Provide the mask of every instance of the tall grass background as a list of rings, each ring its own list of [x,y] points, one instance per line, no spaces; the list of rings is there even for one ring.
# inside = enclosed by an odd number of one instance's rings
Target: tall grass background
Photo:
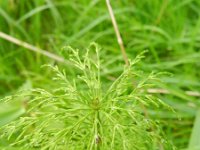
[[[163,130],[170,141],[180,149],[186,149],[199,138],[197,123],[198,125],[199,115],[198,111],[200,104],[199,97],[189,96],[185,91],[200,91],[200,42],[200,0],[184,0],[180,1],[168,0],[124,0],[122,1],[111,1],[112,6],[120,32],[122,36],[127,54],[130,59],[134,59],[140,52],[146,49],[149,50],[142,62],[137,67],[147,73],[153,70],[158,71],[162,71],[171,73],[171,75],[166,75],[161,77],[162,83],[155,83],[158,89],[166,89],[168,94],[164,93],[156,92],[156,95],[175,109],[176,113],[159,110],[161,111],[147,110],[152,117],[160,118],[163,126]],[[102,69],[105,82],[115,79],[123,70],[124,63],[105,1],[99,0],[66,1],[62,0],[0,0],[0,31],[40,48],[47,50],[57,55],[61,55],[61,48],[66,45],[71,45],[83,51],[93,41],[97,42],[102,48],[101,55],[108,61],[103,63]],[[54,60],[16,45],[3,39],[0,39],[0,98],[9,95],[19,89],[24,88],[40,87],[50,89],[53,84],[50,71],[40,67],[44,64],[56,64],[60,67],[66,69],[71,76],[75,75],[70,65],[57,62]],[[0,143],[5,144],[1,140]]]

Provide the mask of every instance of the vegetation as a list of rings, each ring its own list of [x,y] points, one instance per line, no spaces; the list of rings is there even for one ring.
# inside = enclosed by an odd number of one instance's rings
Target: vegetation
[[[80,71],[73,80],[68,78],[65,71],[60,71],[57,66],[50,66],[56,75],[53,79],[59,83],[59,88],[52,89],[49,91],[42,89],[34,89],[28,92],[22,91],[16,95],[11,97],[7,97],[2,100],[8,103],[18,99],[26,99],[27,103],[27,114],[2,128],[1,133],[3,138],[7,138],[15,146],[20,146],[24,149],[38,148],[39,149],[125,149],[156,149],[159,145],[164,147],[166,141],[158,134],[156,122],[144,116],[141,110],[141,104],[145,106],[152,104],[158,108],[159,104],[165,105],[162,101],[140,91],[149,85],[146,83],[150,80],[156,79],[153,73],[133,85],[131,78],[143,78],[137,71],[133,70],[133,65],[138,62],[141,57],[140,55],[133,61],[131,61],[129,66],[125,68],[121,75],[108,87],[101,82],[101,65],[99,55],[99,50],[96,44],[93,44],[96,52],[96,56],[91,56],[90,47],[86,52],[83,57],[79,57],[79,51],[68,48],[70,59],[71,61]],[[10,140],[13,136],[14,140]]]
[[[97,111],[75,111],[69,122],[63,121],[64,114],[56,114],[55,108],[62,111],[67,109],[62,107],[65,100],[57,101],[56,96],[62,97],[66,94],[66,99],[72,98],[79,99],[78,104],[73,101],[69,102],[69,108],[78,109],[81,103],[82,96],[86,97],[84,103],[94,99],[94,104],[103,99],[110,99],[104,95],[107,91],[109,96],[117,99],[123,96],[122,103],[115,103],[114,106],[124,110],[120,112],[128,118],[120,117],[119,123],[129,122],[131,118],[142,126],[134,126],[142,135],[133,134],[138,140],[130,143],[132,145],[141,146],[148,149],[148,144],[154,149],[161,149],[158,138],[167,139],[163,144],[163,149],[172,149],[171,143],[179,149],[199,149],[198,145],[199,133],[198,127],[199,121],[199,103],[198,99],[200,88],[199,75],[199,61],[200,57],[199,48],[199,14],[200,2],[196,0],[184,0],[180,1],[166,0],[137,0],[111,1],[116,20],[123,39],[128,58],[132,60],[145,49],[149,51],[140,63],[124,67],[124,61],[117,41],[105,1],[96,0],[92,1],[86,0],[81,1],[49,0],[9,0],[0,2],[0,31],[19,39],[58,55],[65,57],[65,63],[56,61],[39,53],[33,52],[0,38],[0,95],[3,101],[8,101],[0,104],[0,125],[4,132],[0,141],[1,150],[15,141],[15,146],[25,146],[30,147],[34,143],[34,148],[48,146],[54,149],[53,145],[62,143],[62,136],[55,138],[62,134],[62,129],[70,130],[73,124],[68,124],[71,122],[75,122],[84,117],[88,113]],[[91,115],[87,121],[94,120],[93,124],[88,125],[89,134],[94,134],[94,136],[88,136],[88,147],[99,149],[98,144],[92,145],[91,141],[102,142],[102,147],[110,144],[120,148],[123,140],[128,138],[133,131],[129,128],[118,129],[127,134],[119,137],[119,132],[109,132],[116,124],[101,114],[96,120]],[[93,40],[103,47],[99,54],[101,58],[100,77],[98,77],[98,63],[94,52],[88,58],[87,64],[92,61],[92,70],[86,69],[83,73],[83,68],[75,69],[76,62],[70,63],[68,53],[62,53],[61,48],[67,45],[80,49],[81,63],[84,63],[86,48]],[[138,84],[152,76],[152,70],[156,72],[168,72],[172,74],[158,76],[162,82],[147,80],[149,84],[154,84],[153,91],[151,87],[136,88]],[[80,142],[84,132],[80,123],[79,129],[64,138],[68,138],[74,141]],[[126,105],[129,96],[136,97],[130,93],[135,87],[138,95],[141,100],[131,105]],[[105,113],[115,112],[112,117],[118,118],[119,112],[115,110],[108,110],[113,101],[106,101]],[[123,83],[116,91],[110,92],[109,87],[117,82],[121,78]],[[107,127],[98,132],[94,129],[101,128],[102,118],[113,127]],[[177,113],[162,107],[158,108],[154,106],[161,103],[170,105]],[[146,96],[153,93],[161,100],[146,101]],[[94,77],[86,82],[98,87],[92,89],[90,85],[84,84],[85,78],[90,74]],[[61,81],[52,81],[53,74],[52,69],[56,72],[56,78],[62,77]],[[55,142],[49,142],[41,137],[41,133],[48,133],[53,135],[42,136]],[[52,121],[56,116],[59,121],[59,126]],[[50,64],[51,69],[40,67],[45,64]],[[67,86],[59,85],[67,81],[71,82]],[[126,112],[136,113],[134,120],[131,114],[126,114]],[[149,128],[145,120],[149,121],[153,130]],[[104,135],[103,131],[108,134],[107,139],[103,140]],[[146,146],[141,144],[143,140],[148,141]],[[38,141],[26,140],[32,135],[32,140],[39,139]],[[130,76],[122,76],[130,70]],[[75,86],[80,93],[72,91]],[[61,70],[66,69],[66,78]],[[84,90],[93,90],[90,95]],[[37,103],[41,97],[44,103]],[[117,95],[118,90],[125,93]],[[19,127],[16,131],[11,127]],[[93,95],[99,90],[98,96]],[[134,106],[138,109],[128,108]],[[9,139],[3,137],[10,135]],[[149,116],[144,116],[146,111]],[[113,134],[118,138],[112,138]],[[69,109],[69,113],[74,110]]]

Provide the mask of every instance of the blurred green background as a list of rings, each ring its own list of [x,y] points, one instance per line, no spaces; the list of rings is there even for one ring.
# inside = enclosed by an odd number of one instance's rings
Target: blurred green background
[[[199,129],[194,126],[194,120],[198,113],[196,113],[200,106],[200,101],[198,96],[188,96],[184,91],[200,91],[200,0],[119,0],[117,1],[111,0],[111,2],[115,15],[124,43],[127,54],[130,59],[134,59],[136,55],[145,50],[149,50],[145,58],[137,67],[147,73],[151,72],[152,70],[169,72],[173,74],[161,77],[162,83],[157,83],[157,87],[167,90],[171,94],[155,94],[169,104],[175,109],[176,113],[163,111],[157,111],[149,110],[150,114],[161,119],[163,124],[163,129],[168,139],[180,149],[188,148],[189,142],[200,139],[198,132]],[[106,2],[102,0],[4,0],[0,0],[0,31],[40,48],[47,50],[57,55],[61,55],[61,48],[66,45],[70,45],[83,51],[91,42],[95,41],[102,47],[101,56],[104,60],[102,68],[102,75],[107,79],[117,76],[123,68],[123,59],[117,41],[110,17],[107,9]],[[41,68],[41,65],[49,63],[52,64],[56,63],[61,67],[66,68],[70,71],[70,66],[66,66],[40,54],[31,51],[0,38],[0,98],[10,94],[22,88],[42,87],[48,89],[53,85],[50,72],[46,69]],[[10,112],[15,112],[14,107]],[[0,115],[0,118],[6,119]],[[193,129],[193,137],[191,135]]]

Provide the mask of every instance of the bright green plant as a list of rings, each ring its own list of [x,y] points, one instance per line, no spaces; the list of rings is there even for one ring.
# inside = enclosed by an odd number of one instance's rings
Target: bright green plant
[[[139,72],[134,69],[134,65],[144,56],[138,55],[134,61],[130,61],[130,65],[125,67],[121,75],[112,83],[108,86],[107,84],[103,85],[101,81],[101,60],[99,54],[99,47],[95,44],[91,44],[84,55],[80,55],[79,51],[68,47],[64,48],[68,55],[71,62],[79,71],[76,70],[77,74],[76,78],[69,78],[65,71],[61,71],[57,66],[49,66],[55,73],[54,81],[59,84],[59,87],[48,91],[44,89],[34,89],[26,92],[24,91],[10,97],[6,97],[3,101],[9,102],[14,100],[25,99],[29,99],[25,105],[27,110],[25,115],[1,128],[0,132],[3,138],[7,137],[11,147],[20,147],[24,149],[73,150],[82,150],[86,149],[91,150],[139,150],[154,150],[164,148],[168,145],[165,140],[160,134],[158,124],[143,113],[142,107],[157,107],[165,105],[160,100],[149,95],[144,92],[145,87],[149,85],[149,81],[156,79],[155,74],[151,73],[148,77],[141,76]]]

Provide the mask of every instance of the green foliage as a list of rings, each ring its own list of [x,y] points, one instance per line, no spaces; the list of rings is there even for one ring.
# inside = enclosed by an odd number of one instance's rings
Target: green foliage
[[[195,116],[196,112],[200,105],[198,98],[187,96],[184,91],[200,91],[200,73],[199,69],[200,63],[200,46],[199,42],[200,36],[200,0],[125,0],[121,1],[111,1],[111,3],[125,46],[129,58],[133,59],[137,53],[144,49],[150,50],[145,59],[135,67],[144,71],[144,75],[152,70],[161,71],[168,71],[175,75],[168,77],[161,77],[163,84],[157,84],[155,88],[161,88],[170,91],[170,94],[155,94],[160,98],[174,108],[178,114],[178,116],[170,111],[153,109],[147,109],[151,117],[157,118],[162,121],[162,129],[168,138],[180,149],[188,147]],[[0,0],[0,30],[10,35],[59,55],[60,47],[66,44],[74,45],[85,52],[82,48],[93,40],[97,42],[106,50],[101,52],[101,56],[106,61],[101,64],[101,83],[105,86],[111,82],[107,78],[112,79],[117,77],[123,69],[120,64],[122,60],[121,54],[118,45],[110,18],[104,1],[98,0],[84,0],[80,1],[66,0]],[[39,54],[31,52],[22,47],[17,46],[0,38],[0,97],[14,93],[23,84],[28,80],[36,87],[42,88],[48,91],[53,87],[57,88],[50,78],[52,75],[48,69],[44,70],[40,66],[47,63],[50,64],[55,62]],[[66,64],[67,76],[73,76],[72,68]],[[62,70],[62,64],[58,64],[59,68]],[[1,146],[5,144],[0,141]]]
[[[200,110],[197,110],[196,117],[194,124],[194,125],[191,136],[189,145],[188,150],[196,150],[200,149],[200,145],[199,141],[200,137],[200,128],[199,130],[200,122]]]
[[[145,87],[149,86],[150,81],[156,79],[156,75],[152,73],[147,77],[143,77],[140,71],[137,71],[134,66],[144,55],[138,55],[135,60],[131,61],[129,66],[126,66],[120,76],[112,83],[108,86],[107,84],[104,85],[101,80],[101,69],[102,59],[100,59],[99,49],[98,45],[92,43],[84,55],[80,54],[79,50],[75,50],[70,47],[65,47],[64,50],[67,54],[68,58],[71,62],[78,70],[76,76],[68,77],[65,70],[61,70],[56,66],[49,66],[55,74],[53,79],[59,86],[59,88],[51,88],[51,90],[39,89],[34,89],[26,91],[22,91],[6,99],[7,103],[17,99],[27,98],[27,114],[1,128],[1,137],[9,140],[10,146],[17,147],[24,149],[39,149],[58,150],[67,149],[72,150],[79,149],[114,150],[155,150],[161,148],[173,149],[168,142],[161,136],[161,132],[156,121],[146,116],[142,108],[147,107],[155,108],[161,106],[167,106],[157,98],[147,94],[143,91]]]
[[[12,103],[10,105],[2,103],[0,103],[0,127],[16,119],[25,113],[25,107],[24,109],[23,105]]]

